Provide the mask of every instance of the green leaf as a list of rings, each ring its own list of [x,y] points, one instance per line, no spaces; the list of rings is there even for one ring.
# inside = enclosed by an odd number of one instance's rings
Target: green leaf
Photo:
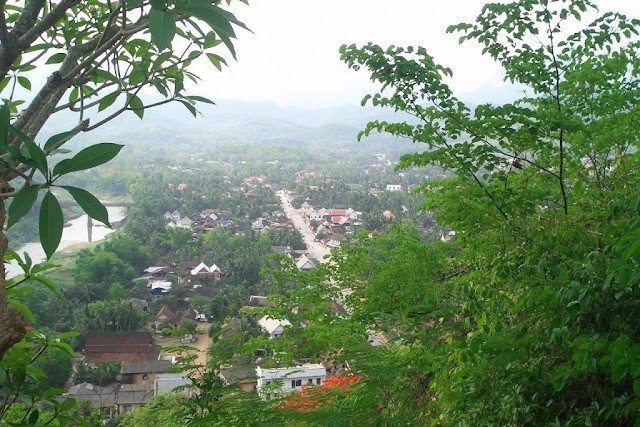
[[[43,175],[47,176],[48,170],[48,166],[45,152],[35,143],[31,141],[26,143],[26,147],[30,157],[33,162],[29,162],[39,170]]]
[[[169,47],[175,35],[176,27],[175,19],[172,14],[158,9],[152,9],[149,15],[149,30],[151,34],[151,40],[156,45],[159,50],[163,50],[168,47]]]
[[[48,260],[54,254],[59,245],[62,236],[64,223],[62,211],[59,203],[54,195],[48,190],[42,201],[39,218],[39,229],[40,241]]]
[[[47,59],[46,64],[53,64],[62,63],[66,57],[67,56],[63,53],[55,53]]]
[[[212,63],[218,70],[222,71],[222,66],[221,64],[227,65],[227,63],[224,58],[216,54],[210,53],[206,55]]]
[[[140,98],[138,96],[134,95],[130,94],[132,95],[128,95],[128,100],[129,108],[141,119],[143,118],[144,114],[144,105]]]
[[[40,414],[38,409],[34,409],[29,416],[28,420],[28,424],[31,425],[35,425],[39,418],[39,416]]]
[[[48,139],[44,145],[44,151],[48,153],[54,149],[65,143],[75,136],[79,131],[66,131],[68,132],[63,132],[53,136]]]
[[[89,169],[98,166],[107,162],[115,157],[124,145],[109,143],[100,143],[88,147],[82,150],[74,156],[72,158],[63,160],[56,165],[53,171],[54,175],[61,175],[77,171]]]
[[[104,206],[98,199],[89,192],[80,188],[69,186],[63,186],[62,188],[66,189],[89,217],[101,222],[110,228],[111,228],[109,221],[107,209]]]
[[[20,190],[14,197],[8,209],[9,220],[8,218],[7,230],[13,225],[30,211],[37,198],[38,192],[41,186],[35,185],[29,185]]]
[[[33,314],[30,309],[23,304],[19,302],[14,299],[9,299],[9,303],[19,310],[21,313],[29,323],[35,323],[35,318]]]
[[[23,76],[18,76],[17,78],[19,85],[28,90],[31,90],[31,83],[29,79]]]
[[[194,117],[197,117],[197,110],[194,106],[183,100],[177,100],[180,102],[185,106]]]
[[[47,287],[52,293],[57,294],[58,294],[58,290],[54,280],[49,277],[43,276],[32,276],[31,279],[32,280],[40,283]]]
[[[116,100],[120,94],[120,91],[116,91],[112,93],[105,96],[100,100],[98,108],[98,111],[101,111],[107,108],[113,104]]]
[[[214,105],[217,105],[213,101],[207,98],[200,96],[195,95],[187,96],[187,98],[194,101],[206,103]]]

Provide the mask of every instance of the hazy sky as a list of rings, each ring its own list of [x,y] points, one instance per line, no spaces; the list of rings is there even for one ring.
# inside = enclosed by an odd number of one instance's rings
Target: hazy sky
[[[220,73],[208,66],[199,71],[204,80],[196,90],[214,98],[227,98],[255,101],[271,101],[284,106],[324,107],[347,104],[357,104],[365,93],[371,90],[366,73],[350,71],[339,59],[338,47],[343,43],[363,43],[371,41],[383,45],[422,45],[440,62],[452,68],[454,72],[453,88],[463,97],[473,98],[480,91],[484,94],[499,94],[510,91],[504,85],[500,68],[489,59],[480,55],[480,49],[472,44],[458,45],[456,36],[444,32],[449,24],[474,20],[485,0],[326,0],[322,1],[300,0],[250,0],[250,7],[240,4],[233,9],[237,16],[253,30],[253,34],[242,30],[238,31],[237,49],[239,62],[229,61],[230,67]],[[601,10],[618,10],[635,17],[640,17],[640,0],[596,0]]]

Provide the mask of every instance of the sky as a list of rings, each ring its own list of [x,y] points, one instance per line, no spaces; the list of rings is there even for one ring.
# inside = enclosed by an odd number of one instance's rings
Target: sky
[[[354,72],[339,60],[338,50],[341,44],[373,42],[385,46],[390,44],[424,46],[437,61],[451,68],[455,73],[450,85],[462,99],[475,102],[484,97],[509,98],[514,90],[503,81],[501,69],[490,58],[480,55],[481,48],[471,43],[459,46],[456,35],[445,33],[447,25],[462,22],[471,22],[480,11],[486,0],[322,0],[250,0],[249,6],[236,2],[232,9],[238,18],[250,27],[253,33],[239,29],[236,45],[238,61],[229,60],[230,67],[220,73],[208,64],[199,64],[198,74],[203,78],[196,91],[214,99],[234,99],[246,101],[266,101],[289,107],[323,108],[344,105],[358,105],[362,96],[374,89],[365,72]],[[640,17],[640,0],[595,0],[602,12],[609,10],[620,11],[634,17]]]

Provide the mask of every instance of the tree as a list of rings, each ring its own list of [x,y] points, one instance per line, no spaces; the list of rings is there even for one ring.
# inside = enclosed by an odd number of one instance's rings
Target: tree
[[[52,387],[63,387],[71,376],[73,367],[73,357],[64,351],[59,349],[53,349],[47,352],[44,357],[39,360],[35,364],[35,366],[43,370],[47,377],[48,385]]]
[[[3,226],[10,227],[31,211],[40,193],[44,193],[39,206],[39,237],[48,260],[55,253],[61,238],[64,219],[54,188],[68,192],[90,217],[109,226],[107,211],[97,198],[81,188],[60,185],[58,181],[63,176],[104,164],[116,156],[122,147],[118,144],[102,143],[87,147],[53,165],[52,156],[68,152],[61,147],[78,133],[92,131],[126,112],[131,112],[142,118],[146,109],[173,101],[180,102],[195,116],[197,102],[212,103],[204,97],[186,94],[184,80],[199,80],[190,67],[197,58],[206,56],[219,70],[226,60],[212,50],[223,43],[235,58],[232,40],[235,36],[234,27],[246,28],[216,0],[189,0],[178,2],[135,0],[108,1],[102,0],[32,0],[11,3],[1,0],[0,5],[0,88],[5,102],[0,109],[0,255],[6,261],[16,260],[24,270],[24,278],[7,279],[4,268],[0,272],[0,364],[10,351],[13,359],[2,366],[9,387],[15,386],[15,398],[0,405],[0,420],[24,392],[48,401],[54,409],[48,424],[74,405],[55,399],[55,392],[39,396],[27,384],[40,381],[21,361],[36,360],[29,345],[17,345],[26,337],[32,342],[38,335],[27,334],[34,319],[28,309],[17,301],[17,295],[29,290],[23,284],[36,283],[55,290],[55,284],[42,273],[53,266],[48,263],[33,265],[29,257],[22,258],[10,250]],[[77,120],[64,131],[42,142],[38,138],[43,126],[61,112],[77,113]],[[51,72],[50,76],[34,95],[20,99],[17,85],[28,91],[33,89],[30,78],[36,70]],[[39,414],[33,405],[26,408],[22,421],[36,422]],[[161,100],[143,100],[142,91],[146,88],[156,89]]]
[[[98,144],[84,149],[50,169],[48,158],[61,151],[61,147],[77,133],[92,131],[128,110],[142,118],[147,108],[173,101],[180,102],[195,115],[195,102],[211,102],[204,97],[185,95],[184,79],[198,80],[189,67],[199,56],[206,56],[219,69],[226,61],[211,49],[223,42],[235,57],[231,39],[235,37],[234,26],[245,27],[232,14],[222,8],[217,1],[192,0],[176,3],[138,1],[64,0],[49,2],[34,0],[13,6],[1,1],[0,30],[0,83],[6,102],[0,112],[0,149],[3,160],[0,166],[1,208],[0,223],[7,223],[6,201],[14,198],[8,212],[10,226],[30,211],[40,190],[46,190],[40,208],[40,238],[48,258],[55,252],[61,236],[63,221],[59,204],[50,190],[60,176],[102,164],[116,156],[122,146],[115,144]],[[6,277],[1,276],[0,283],[0,357],[24,336],[26,324],[23,315],[8,302]],[[42,128],[53,115],[63,111],[78,112],[78,121],[68,131],[54,136],[41,145],[34,142]],[[66,186],[66,190],[91,217],[108,225],[107,211],[97,199],[82,189]],[[51,75],[28,104],[17,98],[15,89],[17,84],[28,90],[33,89],[29,78],[33,70],[53,70]],[[144,102],[139,95],[144,88],[154,88],[164,98],[157,102]],[[3,257],[9,246],[3,233],[0,237],[0,253]],[[178,46],[177,40],[185,40],[186,48]],[[144,35],[147,31],[150,35],[151,42]],[[203,30],[204,23],[211,31]]]

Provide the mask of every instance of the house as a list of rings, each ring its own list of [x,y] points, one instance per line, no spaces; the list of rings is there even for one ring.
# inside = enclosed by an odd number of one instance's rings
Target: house
[[[159,360],[155,361],[150,361],[122,362],[120,373],[118,380],[124,383],[135,384],[142,384],[144,381],[152,385],[158,373],[166,373],[172,365],[170,360]]]
[[[118,415],[122,415],[144,405],[149,402],[154,395],[153,391],[148,384],[122,384],[118,386],[115,397],[116,397],[115,402]]]
[[[256,368],[256,390],[261,397],[267,399],[274,395],[289,394],[301,390],[303,386],[318,386],[325,382],[326,376],[326,368],[321,364],[304,364],[294,367],[272,368]],[[273,388],[267,386],[274,383],[278,384]]]
[[[401,191],[402,189],[402,185],[398,184],[387,184],[386,186],[386,190],[389,191],[394,192]]]
[[[157,313],[154,319],[154,326],[156,331],[159,331],[162,326],[168,324],[175,327],[179,325],[183,320],[188,319],[193,320],[197,320],[199,315],[195,310],[190,307],[184,310],[181,310],[175,313],[165,304]]]
[[[64,396],[80,401],[84,401],[88,402],[92,408],[99,410],[105,417],[112,418],[117,415],[117,409],[115,405],[116,399],[116,392],[114,389],[98,386],[84,382],[70,387]]]
[[[182,373],[172,373],[170,374],[164,373],[158,374],[154,382],[154,394],[157,395],[171,392],[180,387],[188,387],[191,383],[190,379],[186,375]],[[185,395],[187,392],[184,388]]]
[[[181,217],[180,211],[176,210],[173,212],[166,212],[164,215],[164,219],[168,220],[169,221],[178,221]]]
[[[85,355],[85,362],[91,364],[99,364],[111,361],[127,362],[138,361],[153,361],[158,360],[159,350],[153,343],[151,333],[147,332],[91,332],[86,334]]]
[[[220,280],[222,273],[220,268],[214,263],[209,267],[203,262],[202,262],[190,271],[191,276],[212,276],[216,280]]]
[[[321,211],[318,211],[314,210],[310,212],[309,211],[308,216],[310,221],[322,221],[324,217],[324,216]]]
[[[274,319],[268,316],[264,316],[258,321],[258,325],[261,327],[262,331],[269,335],[269,339],[274,339],[280,337],[284,331],[285,326],[291,326],[291,323],[286,319]]]
[[[252,368],[241,369],[229,367],[231,368],[221,368],[218,375],[225,386],[229,386],[233,385],[238,387],[245,392],[252,392],[256,391],[257,380],[256,377],[256,370]]]
[[[284,255],[290,255],[293,251],[293,249],[289,246],[271,246],[270,248],[271,252],[272,252]]]
[[[151,298],[154,302],[168,293],[172,288],[172,282],[164,280],[154,280],[149,282],[149,286],[150,290]]]
[[[181,182],[176,186],[177,190],[182,191],[186,189],[187,188],[187,184],[185,182]]]
[[[315,263],[305,255],[301,255],[296,262],[296,267],[301,270],[310,270],[314,268],[315,268]]]
[[[206,220],[216,221],[220,218],[219,217],[213,209],[206,209],[201,211],[200,216],[201,219]]]
[[[171,324],[175,327],[175,320],[176,316],[174,312],[165,304],[157,313],[154,319],[154,326],[156,331],[159,331],[162,326],[166,324]]]
[[[326,245],[333,248],[339,248],[341,244],[347,240],[347,239],[344,235],[337,233],[333,233],[326,237]]]
[[[165,277],[169,270],[169,266],[153,266],[146,268],[143,272],[145,275],[157,278],[160,277]]]
[[[252,222],[252,229],[257,230],[261,230],[268,227],[267,226],[263,218],[259,218]]]

